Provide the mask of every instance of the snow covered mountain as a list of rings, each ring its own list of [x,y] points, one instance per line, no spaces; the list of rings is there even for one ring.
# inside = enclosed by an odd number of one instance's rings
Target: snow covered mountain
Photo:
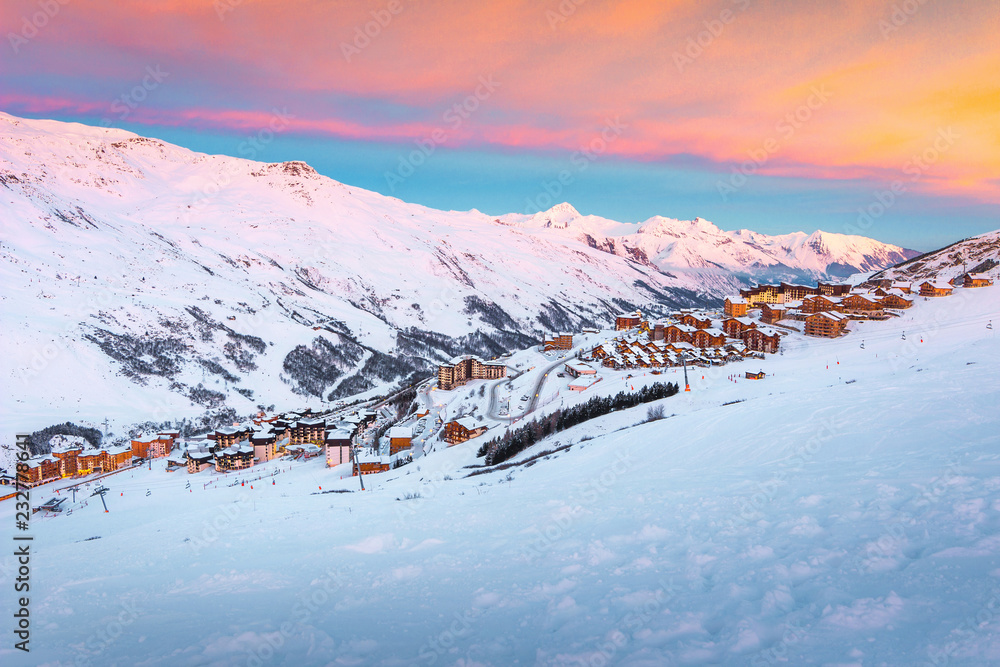
[[[870,280],[885,279],[897,281],[915,281],[929,279],[949,280],[954,277],[969,273],[985,273],[995,280],[1000,279],[1000,229],[980,235],[962,240],[935,251],[929,252],[897,264],[871,276]]]
[[[531,216],[512,214],[501,218],[505,223],[523,228],[561,230],[567,237],[582,241],[591,246],[656,267],[662,271],[696,277],[711,288],[725,289],[726,282],[734,277],[748,281],[762,282],[776,280],[803,281],[844,278],[853,274],[872,271],[913,257],[920,253],[864,237],[829,233],[821,231],[770,236],[748,230],[724,231],[702,218],[686,221],[656,216],[637,224],[620,223],[595,216],[584,216],[565,203]]]
[[[815,233],[770,237],[746,231],[725,233],[703,219],[687,222],[657,218],[631,225],[580,214],[566,203],[540,215],[491,217],[479,212],[438,211],[332,181],[301,162],[270,164],[198,153],[124,131],[0,115],[0,275],[4,280],[2,333],[7,351],[1,368],[13,413],[34,429],[51,421],[142,413],[163,418],[229,407],[244,415],[260,404],[299,404],[305,396],[330,400],[399,382],[456,353],[471,352],[492,356],[533,343],[543,332],[607,321],[614,311],[641,307],[648,311],[712,303],[751,280],[776,277],[832,277],[842,270],[875,269],[907,256],[904,250],[862,238]]]

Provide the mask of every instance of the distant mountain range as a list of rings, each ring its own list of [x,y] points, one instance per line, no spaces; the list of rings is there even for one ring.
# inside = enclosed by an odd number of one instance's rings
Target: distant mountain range
[[[684,222],[658,216],[633,225],[581,214],[566,203],[532,216],[434,210],[335,182],[300,162],[269,164],[199,153],[124,131],[0,115],[0,210],[4,226],[0,254],[5,352],[2,370],[9,396],[23,416],[3,418],[17,429],[29,404],[45,420],[109,413],[121,420],[146,415],[170,416],[230,408],[244,414],[262,404],[297,404],[321,398],[329,400],[398,383],[457,353],[471,352],[490,357],[534,343],[544,332],[609,322],[616,311],[640,307],[655,315],[676,307],[717,304],[727,294],[756,281],[833,279],[894,264],[917,253],[862,237],[819,232],[769,236],[745,230],[727,232],[702,219]]]
[[[1000,229],[956,242],[938,250],[919,255],[897,264],[873,275],[871,279],[889,279],[899,281],[917,281],[929,279],[949,280],[954,277],[970,273],[984,273],[995,279],[1000,279]]]

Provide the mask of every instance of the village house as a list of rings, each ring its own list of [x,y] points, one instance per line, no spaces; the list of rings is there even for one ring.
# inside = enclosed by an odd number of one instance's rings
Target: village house
[[[838,310],[841,303],[841,298],[823,295],[815,295],[804,298],[802,302],[801,310],[806,313],[830,312]]]
[[[478,357],[471,355],[463,355],[453,359],[447,364],[440,365],[438,371],[438,388],[442,390],[449,390],[462,385],[471,380],[484,379],[488,380],[504,378],[508,372],[506,366],[503,362],[491,361],[484,361]]]
[[[770,353],[777,353],[780,343],[780,335],[774,330],[766,327],[746,329],[742,334],[742,339],[745,345],[745,349],[751,351]]]
[[[399,459],[398,456],[380,454],[372,449],[366,449],[358,453],[356,465],[352,466],[352,476],[356,476],[359,474],[374,474],[391,470],[396,466]]]
[[[781,320],[786,316],[787,310],[786,306],[783,304],[761,304],[761,321],[767,323],[774,323]]]
[[[825,311],[819,311],[806,316],[805,321],[805,335],[831,338],[841,336],[846,330],[847,316],[841,313]]]
[[[681,324],[671,324],[664,329],[664,341],[670,343],[681,342],[692,343],[692,337],[697,330],[695,327]]]
[[[712,321],[710,317],[697,315],[692,313],[686,313],[679,318],[680,324],[697,329],[709,329],[712,325]]]
[[[905,309],[910,307],[913,305],[913,301],[904,297],[902,293],[895,289],[893,289],[879,299],[880,305],[884,308]]]
[[[946,282],[942,281],[924,281],[919,286],[919,295],[926,297],[942,297],[951,295],[953,290],[952,286]]]
[[[573,346],[573,333],[556,333],[543,340],[543,351],[562,350],[570,350]]]
[[[884,316],[882,302],[873,295],[871,296],[865,294],[852,293],[842,298],[839,310],[846,313],[858,315],[875,316]]]
[[[726,335],[731,338],[742,338],[743,333],[747,330],[752,328],[756,328],[756,323],[751,319],[744,317],[732,317],[723,321],[722,325],[722,329]]]
[[[462,443],[479,436],[486,432],[488,428],[485,424],[479,424],[473,418],[466,416],[446,423],[443,438],[451,446]]]
[[[896,289],[900,290],[904,294],[911,294],[912,286],[910,282],[895,281],[891,283],[891,289]]]
[[[695,347],[700,348],[720,347],[726,343],[726,336],[724,332],[718,329],[710,328],[708,329],[700,329],[693,333],[691,342]]]
[[[640,326],[642,319],[641,311],[636,311],[633,313],[621,313],[616,316],[615,330],[619,331],[626,330]]]
[[[989,276],[983,273],[969,273],[964,276],[963,283],[963,287],[968,288],[974,288],[990,286],[994,283],[989,277]]]
[[[748,302],[743,298],[739,296],[726,297],[724,304],[724,314],[728,317],[746,317],[748,310]]]
[[[412,449],[412,428],[404,426],[395,426],[390,428],[388,433],[389,441],[389,454],[394,455],[401,451]]]

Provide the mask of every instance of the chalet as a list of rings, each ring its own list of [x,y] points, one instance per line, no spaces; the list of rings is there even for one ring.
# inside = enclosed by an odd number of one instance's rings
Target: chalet
[[[724,304],[724,314],[728,317],[746,317],[749,303],[745,299],[739,296],[726,297]]]
[[[919,295],[927,297],[942,297],[952,295],[953,287],[947,283],[942,281],[925,281],[919,285]]]
[[[641,311],[636,311],[633,313],[621,313],[616,316],[615,330],[619,331],[626,330],[640,326],[642,319]]]
[[[907,282],[901,282],[897,281],[891,283],[891,289],[896,289],[900,290],[904,294],[910,294],[912,289],[911,283]]]
[[[401,451],[412,449],[412,427],[396,426],[390,429],[388,433],[389,441],[389,454],[393,455]]]
[[[839,309],[841,298],[823,295],[814,295],[803,299],[801,309],[806,313],[814,313],[835,311]]]
[[[874,295],[870,296],[865,294],[852,293],[842,298],[839,311],[854,314],[860,314],[871,315],[882,314],[883,307],[880,301]]]
[[[991,286],[993,283],[992,279],[987,275],[982,273],[967,273],[963,280],[963,287],[968,288],[976,288],[980,287]]]
[[[784,318],[787,313],[787,307],[783,304],[761,304],[761,321],[767,323],[774,323]]]
[[[777,332],[769,328],[761,327],[763,328],[751,328],[743,332],[742,337],[745,346],[745,350],[758,352],[773,353],[777,353],[780,343],[780,337]]]
[[[691,343],[693,335],[698,330],[691,326],[680,324],[674,324],[667,326],[664,330],[664,340],[669,343],[682,342]]]
[[[463,417],[446,423],[443,439],[451,446],[457,444],[462,443],[479,436],[486,432],[488,428],[485,424],[480,424],[470,417]]]
[[[215,466],[217,472],[226,472],[242,470],[252,467],[254,463],[254,448],[250,443],[245,441],[225,448],[218,451],[215,456]]]
[[[742,338],[743,333],[747,330],[752,328],[756,328],[756,323],[751,319],[744,317],[732,317],[723,321],[722,325],[722,329],[727,336],[731,338]]]
[[[557,333],[543,340],[543,347],[544,351],[561,350],[570,350],[573,346],[573,333]]]
[[[564,368],[566,373],[575,378],[583,376],[596,374],[596,370],[587,364],[579,362],[572,362],[565,364]]]
[[[840,313],[824,311],[819,311],[806,316],[805,321],[805,335],[833,338],[842,335],[846,330],[847,316]]]
[[[478,357],[471,355],[464,355],[452,359],[449,363],[438,366],[438,388],[442,390],[449,390],[462,385],[471,380],[484,379],[498,379],[506,377],[507,371],[506,365],[502,362],[492,361],[484,361]]]
[[[352,467],[352,475],[356,477],[359,473],[364,474],[372,474],[392,470],[396,457],[386,455],[382,455],[370,449],[367,449],[358,453],[356,465]]]
[[[745,379],[759,380],[765,378],[765,374],[762,370],[755,373],[747,371],[745,374]]]
[[[701,317],[691,313],[687,313],[682,316],[679,321],[683,325],[697,329],[707,329],[712,326],[712,322],[711,318],[703,316]]]
[[[897,290],[893,289],[879,299],[880,305],[884,308],[905,309],[911,307],[913,304],[912,300],[905,297]]]
[[[724,332],[718,329],[712,329],[698,329],[692,336],[691,344],[698,348],[720,347],[726,343],[726,336]]]

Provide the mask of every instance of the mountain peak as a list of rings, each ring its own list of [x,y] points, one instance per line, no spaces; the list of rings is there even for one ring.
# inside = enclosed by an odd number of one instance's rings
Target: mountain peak
[[[548,210],[536,213],[531,218],[544,227],[566,228],[572,220],[579,218],[581,215],[569,202],[564,202],[553,206]]]

